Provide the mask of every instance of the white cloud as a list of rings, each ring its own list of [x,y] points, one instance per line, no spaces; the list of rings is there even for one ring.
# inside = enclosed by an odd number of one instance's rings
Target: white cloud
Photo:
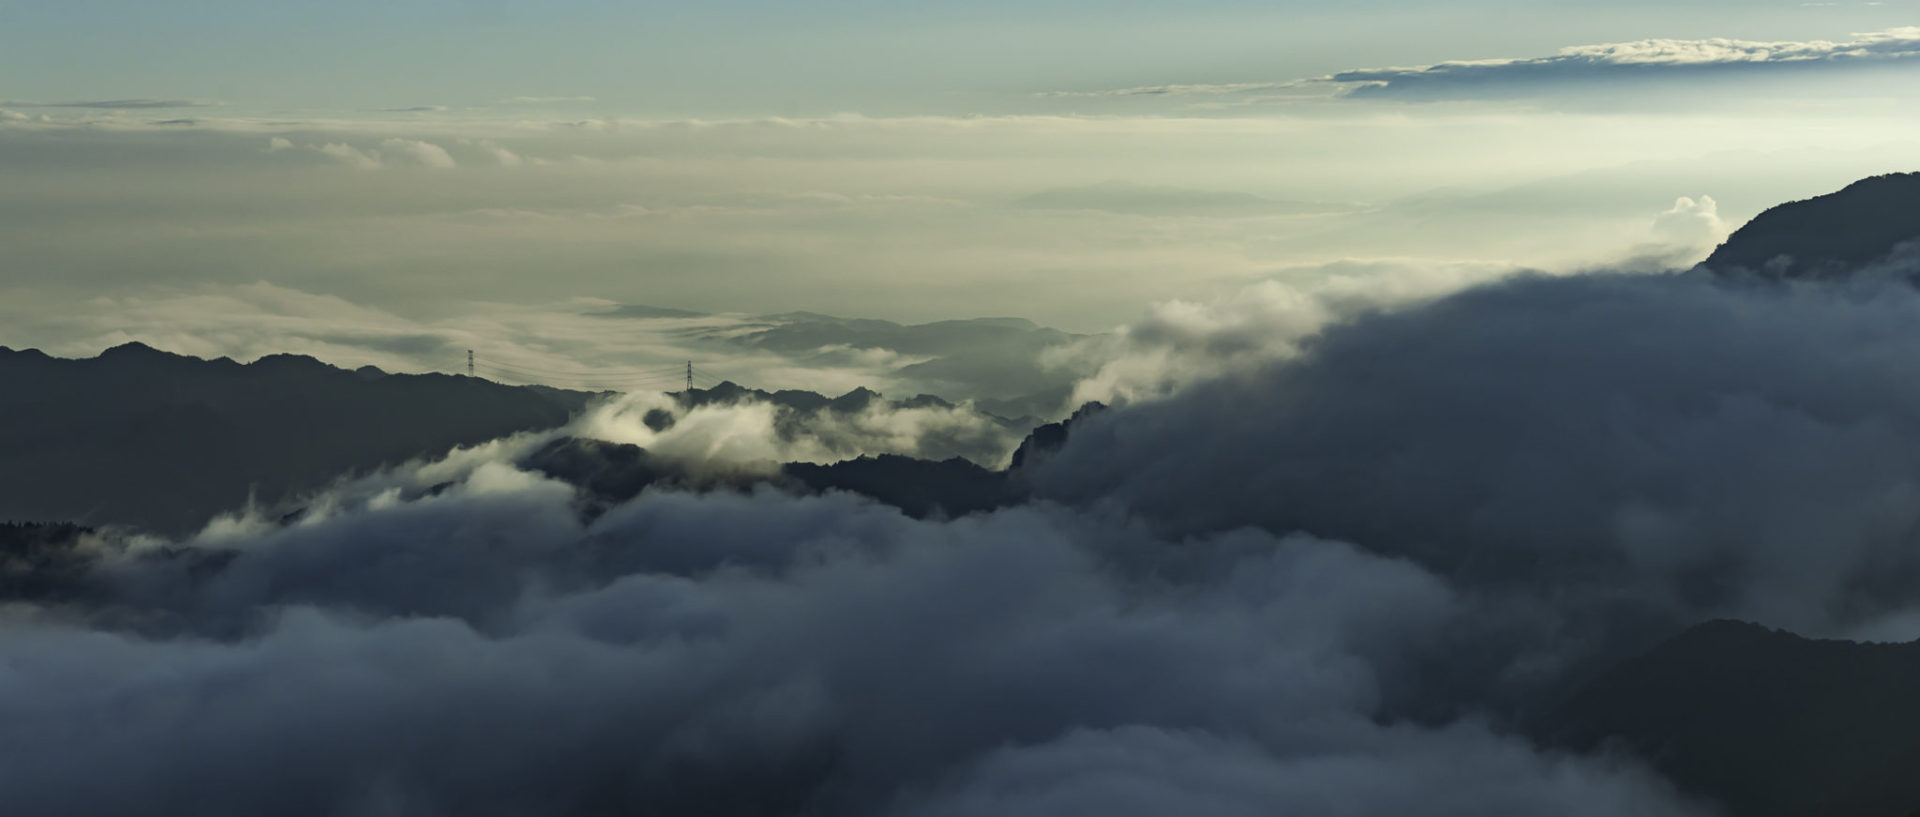
[[[1717,202],[1709,195],[1700,198],[1680,197],[1671,208],[1658,215],[1653,222],[1652,229],[1656,240],[1663,244],[1688,248],[1706,248],[1718,243],[1728,235],[1730,227],[1719,215]]]
[[[1076,384],[1066,410],[1092,400],[1110,404],[1144,401],[1168,396],[1191,384],[1265,365],[1296,355],[1302,343],[1330,325],[1369,312],[1407,305],[1515,274],[1517,268],[1481,263],[1448,263],[1409,261],[1346,262],[1294,271],[1246,286],[1235,294],[1208,302],[1177,300],[1154,305],[1140,319],[1109,334],[1094,336],[1048,352],[1042,362],[1054,366],[1095,372]]]
[[[328,143],[311,148],[319,152],[332,157],[346,165],[360,169],[376,169],[382,166],[378,153],[366,152],[345,143]]]
[[[594,102],[595,98],[591,96],[518,96],[497,100],[495,104],[516,105],[526,105]]]
[[[1903,27],[1880,32],[1853,35],[1858,39],[1844,42],[1823,41],[1754,41],[1720,38],[1699,40],[1653,39],[1631,42],[1568,47],[1556,57],[1527,60],[1496,61],[1488,64],[1522,64],[1558,60],[1574,60],[1619,64],[1694,65],[1700,64],[1889,58],[1902,59],[1920,56],[1920,27]]]
[[[343,142],[332,142],[311,147],[351,167],[370,170],[393,166],[414,166],[441,169],[454,169],[458,164],[443,147],[428,141],[392,137],[382,141],[378,149],[364,150]],[[270,151],[282,143],[292,144],[283,138],[276,137],[270,144]]]
[[[477,143],[477,147],[497,161],[501,166],[510,167],[521,166],[525,159],[499,143],[489,140],[483,140]]]
[[[380,155],[383,160],[394,163],[410,164],[439,169],[450,169],[456,166],[454,159],[444,148],[426,141],[397,138],[388,138],[381,143]]]

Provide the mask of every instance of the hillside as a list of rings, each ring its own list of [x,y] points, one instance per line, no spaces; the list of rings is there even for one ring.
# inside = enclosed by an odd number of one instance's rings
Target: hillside
[[[1783,204],[1766,210],[1731,235],[1701,266],[1723,275],[1754,275],[1768,279],[1830,279],[1851,274],[1864,265],[1887,258],[1902,244],[1920,238],[1920,173],[1895,173],[1860,180],[1835,193]]]
[[[248,364],[175,355],[132,342],[88,359],[60,359],[32,350],[0,350],[0,519],[132,525],[172,534],[196,528],[217,513],[243,506],[251,496],[267,504],[322,486],[333,478],[523,431],[561,425],[591,397],[588,393],[505,386],[464,376],[388,374],[372,367],[349,371],[300,355],[272,355]]]
[[[1729,817],[1812,817],[1843,814],[1858,817],[1906,817],[1920,808],[1920,722],[1920,643],[1876,644],[1810,639],[1743,622],[1717,621],[1701,624],[1612,670],[1575,697],[1552,721],[1555,740],[1585,751],[1615,740],[1647,760],[1681,786],[1724,802]]]

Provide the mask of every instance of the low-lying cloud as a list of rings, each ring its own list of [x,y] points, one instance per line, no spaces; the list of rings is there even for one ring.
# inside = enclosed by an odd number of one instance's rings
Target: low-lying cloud
[[[1659,622],[1728,615],[1819,635],[1839,635],[1920,604],[1905,577],[1915,575],[1913,486],[1920,483],[1920,396],[1901,373],[1920,363],[1920,297],[1908,286],[1746,289],[1687,274],[1514,279],[1399,311],[1364,316],[1303,342],[1298,355],[1087,421],[1033,479],[1044,495],[1075,502],[1119,503],[1173,531],[1208,531],[1254,523],[1275,531],[1305,530],[1413,560],[1476,586],[1526,588],[1568,606],[1631,611]]]
[[[365,170],[371,170],[394,166],[414,166],[438,169],[454,169],[458,164],[443,146],[423,140],[389,138],[380,142],[378,148],[361,148],[344,142],[333,142],[311,146],[311,148],[348,166]],[[291,143],[283,138],[276,137],[269,142],[269,151],[281,150]]]
[[[922,522],[848,496],[649,493],[586,524],[575,515],[570,488],[488,462],[428,496],[380,495],[363,504],[222,539],[227,559],[195,570],[138,547],[106,562],[96,595],[24,608],[0,635],[0,655],[19,670],[0,679],[8,738],[0,781],[17,813],[164,814],[579,814],[659,810],[731,814],[1033,814],[1109,806],[1119,813],[1243,814],[1342,802],[1355,815],[1423,809],[1428,813],[1688,814],[1665,785],[1629,764],[1544,753],[1472,719],[1435,727],[1390,721],[1386,690],[1464,611],[1464,600],[1419,567],[1309,537],[1242,532],[1170,543],[1120,518],[1040,506],[947,522]]]
[[[1257,369],[1298,354],[1301,345],[1329,326],[1372,312],[1427,300],[1477,284],[1519,274],[1518,268],[1472,263],[1343,262],[1302,270],[1249,285],[1230,295],[1207,302],[1175,301],[1151,306],[1143,317],[1108,334],[1089,337],[1045,352],[1041,362],[1071,371],[1092,372],[1076,382],[1069,405],[1077,406],[1090,401],[1121,404],[1161,398],[1179,392],[1187,386]]]
[[[1237,360],[1211,376],[1076,422],[1064,446],[1015,475],[1035,502],[953,520],[918,520],[850,495],[648,489],[630,501],[584,513],[577,488],[515,465],[538,438],[505,441],[343,484],[295,514],[246,513],[177,544],[95,534],[96,566],[8,609],[16,624],[0,633],[0,721],[10,725],[0,780],[22,812],[384,814],[671,811],[741,814],[1269,813],[1342,807],[1349,814],[1705,814],[1626,757],[1564,755],[1521,736],[1556,698],[1609,661],[1707,617],[1740,616],[1815,634],[1890,633],[1914,621],[1920,393],[1904,375],[1920,362],[1920,293],[1899,285],[1745,287],[1690,275],[1596,275],[1515,279],[1327,316],[1305,335],[1259,319],[1193,331],[1187,354]],[[629,398],[569,432],[638,442],[661,452],[715,450],[692,411],[679,414],[680,443],[646,422],[645,412],[676,408]]]

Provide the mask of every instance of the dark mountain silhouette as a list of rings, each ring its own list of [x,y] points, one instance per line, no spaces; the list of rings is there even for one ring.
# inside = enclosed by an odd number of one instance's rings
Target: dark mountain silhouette
[[[518,466],[574,485],[585,494],[587,517],[596,516],[607,508],[638,496],[644,489],[657,483],[678,483],[684,480],[684,471],[672,463],[656,458],[639,446],[584,438],[562,437],[551,441],[519,461]]]
[[[1083,422],[1108,408],[1103,403],[1090,402],[1083,405],[1065,420],[1036,427],[1015,451],[1011,459],[1011,469],[1016,470],[1036,462],[1063,447],[1067,441],[1073,424]]]
[[[588,393],[506,386],[463,376],[388,374],[370,366],[350,372],[301,355],[272,355],[244,365],[228,359],[204,360],[130,343],[88,359],[59,359],[34,350],[0,350],[0,518],[131,525],[173,534],[197,528],[217,513],[243,507],[251,498],[268,505],[320,487],[341,475],[445,452],[454,446],[479,443],[512,433],[561,425],[591,397]]]
[[[673,394],[679,405],[690,409],[704,406],[764,403],[775,406],[774,431],[787,443],[808,435],[821,419],[857,414],[874,407],[887,410],[924,409],[960,410],[959,406],[933,395],[923,394],[902,400],[889,400],[878,392],[860,387],[836,397],[800,390],[762,391],[727,381],[708,389],[693,389]],[[984,421],[980,427],[956,429],[946,433],[923,433],[917,441],[917,456],[938,460],[960,457],[976,462],[997,465],[997,460],[1005,455],[1005,445],[1012,435],[1023,433],[1034,426],[1032,418],[1010,419],[973,408],[971,412]],[[666,412],[649,413],[644,421],[656,431],[664,431],[676,421]],[[820,439],[831,450],[830,440]]]
[[[636,496],[649,487],[746,489],[756,484],[773,484],[798,492],[817,493],[837,490],[864,495],[916,517],[953,517],[1012,504],[1019,498],[1010,493],[1005,473],[989,470],[959,457],[937,462],[893,455],[863,457],[830,464],[788,463],[776,475],[694,476],[673,462],[657,458],[639,446],[578,438],[558,438],[522,459],[518,465],[581,488],[584,514],[588,519]]]
[[[731,381],[724,381],[708,389],[694,389],[675,393],[676,401],[689,408],[712,405],[730,405],[752,402],[766,402],[808,414],[825,410],[843,412],[857,412],[865,409],[878,400],[884,400],[880,393],[864,388],[857,388],[838,397],[829,397],[815,392],[800,390],[783,390],[772,392],[742,386]],[[954,405],[933,395],[920,395],[908,401],[900,401],[896,406],[929,405],[950,408]]]
[[[609,319],[666,320],[708,317],[722,318],[720,326],[687,325],[670,329],[677,334],[721,346],[768,352],[813,366],[884,366],[917,389],[969,398],[984,410],[1007,417],[1052,417],[1066,402],[1076,381],[1089,374],[1067,360],[1041,365],[1043,352],[1085,338],[1021,318],[1004,317],[937,321],[923,324],[904,324],[885,320],[841,317],[802,310],[744,318],[645,305],[630,303],[593,314]]]
[[[93,531],[74,524],[0,523],[0,600],[44,600],[76,595],[79,587],[88,581],[87,571],[93,560],[80,549],[81,538]]]
[[[1022,499],[1010,486],[1006,472],[989,470],[959,457],[937,462],[884,454],[879,457],[863,457],[827,465],[791,463],[783,467],[784,476],[813,492],[837,490],[860,494],[895,507],[916,518],[955,517],[1019,503]]]
[[[807,311],[765,316],[768,327],[736,337],[735,342],[804,360],[830,357],[829,350],[887,350],[914,361],[898,367],[897,374],[939,392],[972,395],[983,408],[1010,417],[1049,415],[1064,403],[1078,374],[1040,365],[1043,351],[1078,340],[1081,336],[1046,327],[1021,318],[986,318],[907,325],[881,320],[840,318]]]
[[[1027,486],[1020,479],[1021,470],[1065,445],[1073,424],[1083,422],[1107,408],[1096,402],[1083,405],[1069,419],[1033,428],[1018,447],[1007,470],[993,471],[959,458],[937,462],[898,456],[865,457],[826,465],[791,463],[785,466],[782,473],[794,483],[813,491],[838,490],[861,494],[915,516],[957,516],[1021,503],[1029,499]]]
[[[577,438],[558,438],[522,459],[519,465],[582,488],[589,516],[634,497],[649,486],[746,488],[761,482],[805,492],[843,491],[863,495],[916,517],[953,517],[1022,503],[1029,497],[1018,478],[1021,467],[1063,446],[1073,425],[1104,410],[1102,403],[1088,403],[1066,421],[1034,428],[1023,441],[1007,470],[994,471],[959,457],[938,461],[894,455],[865,456],[828,464],[786,463],[777,476],[695,477],[673,462],[657,458],[638,446]],[[703,405],[719,401],[765,400],[817,410],[831,410],[835,403],[845,406],[879,397],[863,389],[833,400],[808,392],[766,393],[731,384],[677,395],[684,404]]]
[[[1603,675],[1561,709],[1549,730],[1555,741],[1585,751],[1610,742],[1628,747],[1683,787],[1723,802],[1730,817],[1815,817],[1819,815],[1903,817],[1920,811],[1920,662],[1920,643],[1880,644],[1811,639],[1743,622],[1713,621],[1695,627]]]
[[[1901,250],[1901,245],[1920,238],[1920,173],[1899,173],[1866,178],[1834,193],[1776,206],[1763,212],[1731,235],[1701,266],[1721,275],[1749,275],[1767,279],[1833,279],[1848,276],[1863,266],[1880,261]]]

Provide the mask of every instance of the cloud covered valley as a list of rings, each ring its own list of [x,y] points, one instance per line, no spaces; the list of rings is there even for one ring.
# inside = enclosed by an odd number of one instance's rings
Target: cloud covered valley
[[[881,490],[811,490],[779,478],[779,463],[869,453],[948,457],[934,440],[1005,450],[1020,437],[963,406],[879,402],[780,435],[765,401],[697,406],[654,393],[601,399],[567,422],[340,479],[289,508],[242,508],[192,533],[163,535],[113,527],[9,527],[0,646],[0,785],[16,814],[364,815],[681,813],[778,815],[1267,814],[1717,814],[1730,792],[1626,743],[1567,740],[1568,714],[1620,664],[1705,621],[1734,618],[1817,638],[1912,642],[1920,610],[1920,294],[1892,246],[1861,277],[1764,279],[1732,269],[1521,276],[1387,302],[1310,310],[1308,324],[1259,316],[1302,314],[1257,289],[1212,308],[1170,306],[1110,340],[1126,371],[1153,371],[1170,359],[1223,359],[1201,375],[1140,389],[1032,435],[1014,465],[979,454],[1000,499],[979,512],[904,511]],[[1846,791],[1916,795],[1862,767],[1857,776],[1733,813],[1812,813]],[[611,458],[588,474],[535,462],[569,440]],[[604,482],[652,459],[675,464],[677,477],[610,490]],[[774,448],[725,448],[713,425],[752,423]]]

